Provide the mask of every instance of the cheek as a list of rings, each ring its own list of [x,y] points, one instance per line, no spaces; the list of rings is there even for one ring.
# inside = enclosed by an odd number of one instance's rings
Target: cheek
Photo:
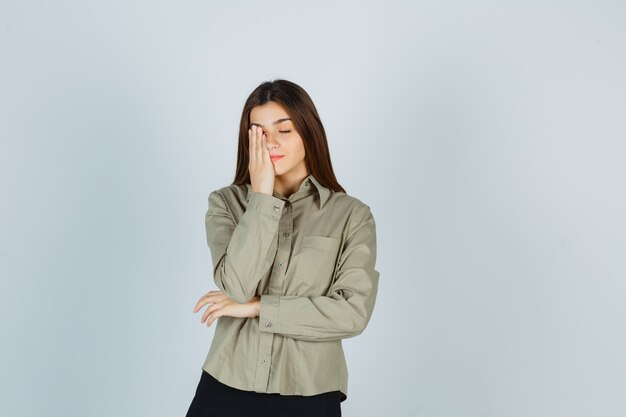
[[[285,153],[288,153],[290,157],[300,158],[304,157],[305,153],[305,149],[302,140],[298,137],[292,137],[288,138],[282,143],[281,147],[285,150]]]
[[[303,157],[305,153],[305,150],[304,145],[302,141],[298,136],[293,142],[293,147],[294,153],[301,157]]]

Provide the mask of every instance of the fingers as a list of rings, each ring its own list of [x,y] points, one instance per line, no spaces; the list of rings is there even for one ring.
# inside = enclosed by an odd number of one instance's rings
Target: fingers
[[[220,317],[224,316],[239,317],[256,317],[257,314],[252,311],[254,301],[261,298],[256,296],[251,298],[249,302],[242,304],[236,303],[222,291],[214,290],[203,295],[198,301],[196,305],[193,309],[194,313],[198,311],[204,306],[208,304],[212,304],[204,311],[204,313],[200,319],[200,323],[206,322],[207,327],[211,326],[212,323]]]
[[[257,127],[256,138],[256,151],[257,163],[262,164],[263,160],[263,146],[262,148],[263,134],[262,129]]]
[[[207,322],[207,326],[211,326],[210,325],[215,319],[221,315],[219,310],[225,305],[227,301],[225,300],[218,303],[216,303],[207,308],[201,318],[201,323],[203,323],[211,316],[209,321]]]
[[[253,125],[248,131],[249,135],[249,155],[250,163],[254,165],[254,157],[256,154],[256,145],[255,136],[256,126]]]
[[[259,164],[263,164],[263,137],[266,135],[263,133],[263,129],[259,128],[257,128],[257,132],[256,153],[257,161]]]
[[[265,161],[264,154],[266,137],[261,128],[255,125],[253,125],[248,132],[249,134],[250,162],[253,166],[258,165]]]
[[[266,144],[267,140],[265,133],[262,138],[261,146],[262,154],[262,160],[264,164],[270,164],[271,162],[269,151]]]
[[[257,162],[257,133],[256,135],[257,130],[257,126],[253,125],[252,125],[250,131],[249,129],[250,145],[250,153],[249,157],[251,165],[255,166]]]
[[[212,302],[221,301],[225,297],[227,297],[222,291],[218,290],[212,290],[207,293],[200,298],[192,311],[195,313],[201,308],[205,305]]]

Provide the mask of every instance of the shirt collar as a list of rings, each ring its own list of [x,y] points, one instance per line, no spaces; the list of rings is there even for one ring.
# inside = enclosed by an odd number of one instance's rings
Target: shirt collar
[[[318,193],[320,197],[320,209],[324,207],[325,203],[327,202],[331,195],[331,190],[326,187],[319,182],[311,173],[304,179],[298,191],[307,190],[310,184],[313,184]],[[251,184],[247,182],[246,187],[248,192],[246,198],[248,202],[250,197]]]
[[[320,209],[324,207],[325,204],[328,200],[330,198],[331,192],[328,188],[321,184],[313,175],[314,174],[310,174],[310,175],[306,177],[305,182],[308,181],[312,182],[317,189],[320,197]]]

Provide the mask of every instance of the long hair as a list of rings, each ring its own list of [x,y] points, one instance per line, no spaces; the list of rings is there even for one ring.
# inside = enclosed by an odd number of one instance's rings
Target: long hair
[[[282,79],[263,82],[251,93],[245,103],[240,122],[236,171],[233,185],[242,185],[250,182],[249,167],[249,144],[248,131],[250,127],[250,113],[253,108],[271,101],[275,102],[281,105],[291,119],[295,129],[303,140],[305,151],[305,162],[310,173],[323,185],[332,190],[345,192],[344,188],[338,183],[333,170],[325,130],[313,101],[305,90],[295,83]]]

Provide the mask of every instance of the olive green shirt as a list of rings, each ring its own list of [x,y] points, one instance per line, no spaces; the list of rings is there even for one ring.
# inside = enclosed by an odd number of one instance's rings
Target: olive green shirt
[[[376,254],[376,234],[374,218],[368,205],[343,192],[336,192],[325,187],[311,173],[301,184],[298,190],[287,198],[274,191],[272,195],[251,191],[251,184],[226,186],[210,193],[205,220],[207,241],[212,256],[214,283],[235,302],[245,303],[255,296],[261,296],[260,315],[254,318],[219,317],[209,351],[202,368],[223,383],[237,389],[266,393],[309,396],[335,390],[341,390],[341,402],[347,399],[348,372],[341,340],[361,334],[371,318],[377,294],[379,273],[375,268]]]

